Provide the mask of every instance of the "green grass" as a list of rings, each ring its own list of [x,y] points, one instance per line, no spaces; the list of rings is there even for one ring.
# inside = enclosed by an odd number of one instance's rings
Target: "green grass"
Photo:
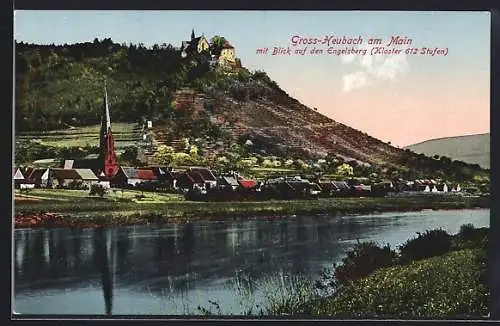
[[[77,127],[73,129],[66,129],[54,130],[43,132],[24,132],[15,134],[18,140],[33,140],[38,141],[44,145],[58,147],[73,147],[98,146],[99,140],[100,125],[95,125],[91,126]],[[117,148],[121,148],[136,145],[137,141],[141,140],[140,130],[137,130],[137,125],[129,123],[116,123],[111,125]]]
[[[456,318],[460,317],[483,316],[487,313],[487,302],[488,290],[482,279],[482,275],[486,269],[485,251],[477,248],[460,250],[441,256],[419,261],[403,266],[399,266],[378,270],[369,276],[354,283],[343,290],[339,296],[333,299],[320,300],[309,306],[307,313],[345,318]]]
[[[477,207],[487,207],[488,202],[475,198],[465,198],[452,196],[440,197],[408,198],[329,198],[314,200],[292,200],[249,202],[204,202],[186,201],[181,195],[175,194],[152,193],[128,190],[122,191],[111,191],[103,198],[89,196],[87,191],[71,190],[49,190],[35,189],[28,192],[28,196],[33,196],[42,200],[35,202],[19,202],[15,204],[16,215],[29,214],[39,212],[54,212],[87,217],[91,220],[105,215],[115,217],[114,223],[120,224],[125,220],[129,223],[133,223],[133,216],[139,224],[144,217],[155,216],[155,221],[162,222],[181,219],[239,218],[244,217],[266,216],[271,217],[298,214],[352,214],[391,211],[407,211],[425,209],[455,209]],[[144,198],[137,200],[137,196],[142,194]]]

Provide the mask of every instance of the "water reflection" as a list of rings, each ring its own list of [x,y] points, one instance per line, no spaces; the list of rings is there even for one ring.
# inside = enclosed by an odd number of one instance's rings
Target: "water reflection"
[[[16,310],[21,313],[67,313],[61,302],[70,305],[76,294],[81,296],[82,304],[71,304],[71,313],[95,314],[97,309],[90,301],[104,300],[104,307],[100,309],[106,314],[152,313],[160,314],[196,312],[196,307],[215,299],[228,304],[234,303],[234,290],[230,288],[239,274],[248,275],[254,285],[271,276],[287,274],[303,274],[312,279],[317,278],[321,269],[341,259],[346,250],[358,240],[374,240],[394,246],[405,241],[414,234],[429,228],[442,227],[453,233],[463,224],[471,222],[478,226],[489,226],[489,210],[467,211],[429,212],[336,218],[300,216],[288,219],[257,221],[201,222],[161,226],[139,226],[111,229],[54,229],[16,230],[14,259]],[[58,304],[39,304],[41,297],[49,298]],[[68,296],[67,291],[72,291],[73,296]]]

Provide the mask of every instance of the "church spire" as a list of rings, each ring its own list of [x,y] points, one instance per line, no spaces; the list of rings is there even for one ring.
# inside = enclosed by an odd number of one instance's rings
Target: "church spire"
[[[193,27],[191,35],[191,39],[192,41],[195,37],[195,34],[194,29]]]
[[[106,127],[107,129],[111,128],[110,114],[109,111],[108,99],[107,95],[106,80],[104,85],[105,97],[105,103],[106,123]]]
[[[111,178],[115,176],[119,168],[116,155],[114,141],[112,133],[108,100],[107,93],[106,82],[104,88],[104,105],[101,120],[100,148],[101,152],[101,162],[103,169],[104,175],[109,178]]]

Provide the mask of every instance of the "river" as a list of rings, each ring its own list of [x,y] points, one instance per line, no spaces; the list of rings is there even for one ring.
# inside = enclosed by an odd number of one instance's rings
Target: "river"
[[[415,235],[428,229],[442,228],[450,233],[456,233],[462,224],[471,223],[478,227],[489,227],[490,216],[488,209],[470,210],[426,211],[402,213],[387,213],[329,218],[302,216],[268,220],[232,221],[219,222],[199,221],[188,224],[176,224],[157,226],[147,225],[106,229],[17,229],[14,234],[14,264],[13,309],[20,314],[72,314],[95,315],[103,314],[122,315],[159,315],[200,314],[198,306],[210,308],[209,300],[217,302],[223,313],[241,314],[250,302],[243,301],[235,286],[237,280],[250,280],[252,284],[265,284],[282,276],[287,277],[301,275],[311,280],[317,280],[321,270],[342,259],[346,251],[358,241],[372,240],[395,247]],[[264,300],[264,294],[253,286],[255,303]]]

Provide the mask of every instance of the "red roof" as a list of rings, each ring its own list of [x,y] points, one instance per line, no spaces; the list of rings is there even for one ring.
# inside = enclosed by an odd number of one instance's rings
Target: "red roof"
[[[224,49],[234,49],[234,48],[230,43],[226,41],[223,46]]]
[[[238,181],[241,186],[248,189],[253,188],[257,185],[257,182],[253,180],[240,180]]]
[[[136,177],[137,179],[148,180],[156,180],[157,178],[153,171],[154,170],[146,169],[138,169],[136,172]]]

